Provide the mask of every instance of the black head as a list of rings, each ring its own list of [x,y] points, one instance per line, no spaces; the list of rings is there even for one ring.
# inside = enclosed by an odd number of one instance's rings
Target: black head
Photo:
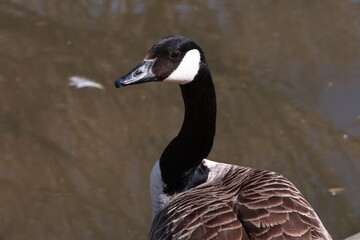
[[[206,66],[206,62],[204,54],[200,47],[193,41],[182,36],[170,36],[159,39],[151,48],[143,61],[127,74],[115,81],[115,86],[118,87],[154,81],[167,81],[182,84],[186,84],[193,81],[198,73],[200,68]]]

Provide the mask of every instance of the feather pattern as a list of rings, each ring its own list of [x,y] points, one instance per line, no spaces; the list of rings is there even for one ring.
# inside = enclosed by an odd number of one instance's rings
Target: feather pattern
[[[202,163],[210,168],[210,173],[206,182],[189,190],[176,195],[158,212],[153,221],[149,236],[150,240],[189,239],[217,239],[232,240],[237,239],[241,240],[252,239],[262,240],[275,239],[299,240],[322,239],[331,239],[318,217],[310,205],[292,183],[281,175],[273,172],[213,162],[205,159]]]

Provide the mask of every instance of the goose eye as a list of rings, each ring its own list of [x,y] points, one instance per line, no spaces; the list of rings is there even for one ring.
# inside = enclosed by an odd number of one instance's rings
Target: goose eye
[[[176,59],[182,54],[178,51],[174,51],[176,52],[172,52],[170,55],[170,58],[175,59]]]

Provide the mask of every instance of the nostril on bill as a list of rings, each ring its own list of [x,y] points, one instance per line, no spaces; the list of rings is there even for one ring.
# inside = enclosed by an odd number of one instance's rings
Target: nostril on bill
[[[134,76],[137,76],[143,73],[143,71],[141,70],[137,70],[134,74]]]

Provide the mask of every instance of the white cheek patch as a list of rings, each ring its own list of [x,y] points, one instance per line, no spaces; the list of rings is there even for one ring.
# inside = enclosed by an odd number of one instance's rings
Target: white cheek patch
[[[190,82],[194,79],[197,74],[200,67],[200,52],[196,49],[192,49],[186,53],[178,67],[163,81],[170,82],[172,82],[180,84],[185,84]]]

